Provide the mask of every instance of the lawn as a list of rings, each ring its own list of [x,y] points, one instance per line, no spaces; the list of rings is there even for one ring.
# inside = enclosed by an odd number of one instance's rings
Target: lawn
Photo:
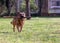
[[[12,19],[13,18],[0,18],[0,43],[60,43],[60,18],[45,18],[39,17],[41,18],[35,17],[37,18],[31,18],[31,20],[26,20],[22,31],[21,33],[17,32],[17,29],[16,32],[13,32],[12,29],[12,25],[10,23]]]

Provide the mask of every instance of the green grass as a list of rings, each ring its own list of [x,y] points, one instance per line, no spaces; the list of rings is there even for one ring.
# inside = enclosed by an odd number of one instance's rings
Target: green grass
[[[35,17],[37,18],[33,18],[30,20],[26,20],[22,31],[21,33],[17,32],[17,29],[16,32],[13,32],[12,29],[12,25],[10,23],[12,19],[13,18],[0,18],[0,43],[60,43],[60,18],[41,18]]]

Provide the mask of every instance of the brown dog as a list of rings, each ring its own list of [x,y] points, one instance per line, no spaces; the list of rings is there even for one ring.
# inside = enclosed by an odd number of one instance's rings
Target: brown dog
[[[15,33],[15,26],[17,28],[18,32],[21,32],[23,27],[26,16],[24,12],[21,12],[17,14],[18,15],[14,17],[11,23],[13,26],[13,30]]]

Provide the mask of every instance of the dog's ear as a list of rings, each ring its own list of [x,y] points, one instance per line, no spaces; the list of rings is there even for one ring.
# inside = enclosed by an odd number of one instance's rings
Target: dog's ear
[[[23,16],[26,17],[26,15],[27,14],[23,13]]]
[[[26,14],[24,12],[22,13],[23,17],[26,17]]]

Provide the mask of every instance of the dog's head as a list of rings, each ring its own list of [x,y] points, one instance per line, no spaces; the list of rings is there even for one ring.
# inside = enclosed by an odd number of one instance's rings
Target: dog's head
[[[24,18],[25,17],[26,17],[25,13],[23,11],[21,14],[20,12],[20,16]]]
[[[23,12],[19,12],[17,16],[20,18],[25,18],[26,16],[27,15]]]

